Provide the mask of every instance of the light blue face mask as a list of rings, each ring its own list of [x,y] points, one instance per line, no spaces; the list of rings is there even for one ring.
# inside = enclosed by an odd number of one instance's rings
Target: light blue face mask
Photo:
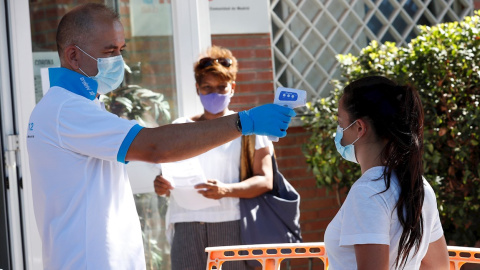
[[[355,154],[354,143],[360,139],[358,138],[353,142],[350,144],[346,146],[342,146],[341,144],[341,140],[343,137],[343,132],[357,122],[357,120],[353,122],[347,127],[343,129],[338,125],[337,128],[335,139],[335,143],[337,151],[338,151],[343,158],[349,161],[356,163],[358,163],[357,159]]]
[[[101,94],[106,94],[112,91],[118,87],[122,83],[124,76],[124,68],[125,66],[122,55],[115,56],[106,58],[95,58],[90,55],[76,45],[75,45],[78,49],[97,62],[98,74],[91,78],[98,82],[98,87],[97,92]],[[90,77],[83,70],[79,68],[80,70],[85,76]]]

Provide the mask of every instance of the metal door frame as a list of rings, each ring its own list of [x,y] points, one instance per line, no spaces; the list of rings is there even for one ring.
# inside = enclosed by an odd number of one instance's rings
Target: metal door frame
[[[6,108],[6,102],[3,92],[10,90],[9,89],[9,72],[8,65],[9,65],[7,44],[8,44],[6,33],[6,26],[7,22],[5,10],[5,4],[3,0],[0,4],[0,19],[1,17],[0,26],[0,135],[0,149],[2,149],[2,155],[0,155],[0,232],[0,269],[12,269],[12,262],[10,244],[9,221],[7,213],[8,213],[7,193],[8,185],[8,179],[5,177],[6,173],[4,167],[4,158],[3,149],[5,149],[3,131],[4,121],[9,121],[3,117],[3,112]]]
[[[19,102],[17,97],[24,97],[19,93],[15,93],[14,81],[20,79],[15,69],[21,68],[14,63],[18,52],[16,46],[22,47],[18,41],[18,34],[14,32],[23,26],[14,24],[14,18],[19,15],[16,9],[20,3],[11,1],[5,0],[0,3],[0,16],[4,21],[0,24],[2,28],[0,32],[0,66],[1,90],[0,94],[1,112],[1,132],[0,137],[2,145],[2,163],[1,178],[2,176],[1,194],[3,218],[1,226],[4,227],[2,238],[2,249],[6,251],[2,256],[6,257],[5,265],[2,265],[2,269],[26,269],[25,260],[24,232],[23,227],[24,218],[22,210],[23,198],[22,181],[19,163],[19,135],[19,122],[17,116],[15,100],[19,103],[28,104],[28,102]]]

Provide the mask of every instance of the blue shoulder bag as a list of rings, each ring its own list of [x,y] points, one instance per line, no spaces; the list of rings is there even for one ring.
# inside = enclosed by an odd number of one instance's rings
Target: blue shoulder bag
[[[300,212],[300,196],[294,188],[279,171],[274,153],[272,156],[273,180],[273,189],[270,191],[256,197],[248,199],[240,198],[241,228],[241,236],[243,245],[260,244],[285,243],[297,243],[302,242],[301,231],[299,222]],[[242,137],[241,167],[240,173],[242,181],[253,176],[253,164],[255,148],[255,135]],[[247,261],[251,265],[259,266],[259,263],[255,261]]]

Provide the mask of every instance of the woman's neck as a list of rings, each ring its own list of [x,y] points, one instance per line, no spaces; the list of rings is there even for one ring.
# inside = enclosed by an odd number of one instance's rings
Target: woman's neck
[[[381,154],[387,142],[383,142],[379,141],[381,142],[376,142],[366,143],[358,146],[357,152],[357,160],[361,167],[362,174],[372,167],[384,166],[381,158]]]

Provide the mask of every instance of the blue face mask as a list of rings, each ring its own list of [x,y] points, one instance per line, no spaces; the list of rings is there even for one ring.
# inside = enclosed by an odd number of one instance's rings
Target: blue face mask
[[[343,132],[357,122],[357,120],[356,120],[347,127],[343,129],[338,125],[337,128],[335,139],[335,143],[337,151],[338,151],[343,158],[349,161],[356,163],[358,163],[358,162],[355,155],[354,143],[360,139],[358,138],[353,142],[350,144],[346,146],[342,146],[341,144],[341,140],[343,137]]]
[[[120,85],[123,80],[124,76],[124,68],[125,64],[121,55],[105,58],[95,58],[90,55],[76,45],[75,45],[78,49],[97,62],[98,74],[91,78],[98,82],[98,87],[97,92],[101,94],[106,94],[114,90]],[[85,76],[90,77],[83,70],[79,68],[80,70]]]

